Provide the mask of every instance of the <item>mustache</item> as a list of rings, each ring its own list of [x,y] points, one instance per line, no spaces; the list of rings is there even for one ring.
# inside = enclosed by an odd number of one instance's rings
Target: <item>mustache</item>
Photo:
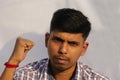
[[[58,55],[53,57],[55,58],[53,59],[61,59],[66,60],[70,60],[67,56],[63,55]]]

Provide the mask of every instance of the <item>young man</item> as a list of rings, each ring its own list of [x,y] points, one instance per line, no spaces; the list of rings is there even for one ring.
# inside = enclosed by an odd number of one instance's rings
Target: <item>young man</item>
[[[90,68],[86,65],[84,65],[78,60],[81,55],[82,57],[85,53],[89,44],[86,40],[88,36],[91,29],[91,25],[86,16],[85,16],[79,11],[74,9],[64,8],[65,9],[60,9],[54,13],[53,17],[51,21],[50,29],[50,33],[46,33],[45,38],[45,44],[48,50],[48,52],[49,58],[43,59],[42,60],[31,63],[23,67],[16,69],[20,62],[25,58],[28,51],[34,46],[34,42],[31,41],[23,38],[17,38],[15,48],[10,58],[6,64],[5,63],[6,67],[0,79],[1,80],[44,80],[108,80],[107,78],[95,72]]]

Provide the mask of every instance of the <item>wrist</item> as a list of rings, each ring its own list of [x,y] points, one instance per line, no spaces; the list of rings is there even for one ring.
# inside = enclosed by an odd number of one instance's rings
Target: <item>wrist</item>
[[[16,64],[12,64],[8,62],[7,61],[4,65],[7,67],[5,68],[16,68],[20,65]]]
[[[12,57],[8,60],[9,65],[10,64],[19,64],[21,62],[16,59],[17,58]]]

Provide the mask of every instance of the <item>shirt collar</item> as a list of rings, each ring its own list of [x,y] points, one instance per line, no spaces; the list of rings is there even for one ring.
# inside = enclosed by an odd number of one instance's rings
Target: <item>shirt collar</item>
[[[79,75],[80,71],[80,67],[79,64],[81,63],[77,62],[76,68],[71,79],[72,80],[78,80]],[[50,61],[48,60],[47,64],[47,68],[46,68],[48,76],[50,80],[55,80],[53,76],[52,72],[50,68]]]

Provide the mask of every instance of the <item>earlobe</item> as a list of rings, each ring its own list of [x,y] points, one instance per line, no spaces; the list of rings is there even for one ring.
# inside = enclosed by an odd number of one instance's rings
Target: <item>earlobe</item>
[[[84,55],[89,45],[88,41],[87,43],[86,41],[83,45],[82,52],[81,51],[81,56],[85,56]]]
[[[47,32],[45,35],[45,45],[47,48],[48,39],[49,41],[50,34]]]

